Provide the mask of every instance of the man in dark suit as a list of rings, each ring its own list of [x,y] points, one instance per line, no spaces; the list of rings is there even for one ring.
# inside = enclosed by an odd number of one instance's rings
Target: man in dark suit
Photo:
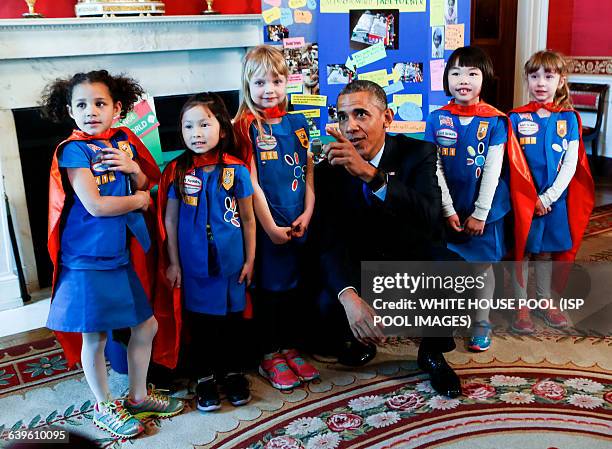
[[[442,223],[440,218],[441,195],[436,176],[436,148],[432,144],[400,135],[388,136],[385,129],[392,123],[394,113],[387,106],[386,94],[380,86],[369,81],[357,80],[347,85],[338,95],[337,106],[340,132],[332,128],[327,130],[336,140],[324,149],[326,160],[317,166],[315,174],[317,205],[312,229],[323,287],[318,302],[324,318],[322,329],[331,332],[332,341],[326,341],[327,348],[340,346],[351,355],[343,357],[350,364],[364,364],[375,355],[375,344],[384,338],[382,331],[373,324],[374,310],[359,296],[360,262],[367,260],[440,260],[450,253],[441,245]],[[452,398],[461,394],[459,378],[447,364],[442,354],[455,348],[451,336],[444,338],[424,338],[419,348],[418,365],[430,375],[433,389]],[[338,345],[338,339],[345,341],[345,345]]]

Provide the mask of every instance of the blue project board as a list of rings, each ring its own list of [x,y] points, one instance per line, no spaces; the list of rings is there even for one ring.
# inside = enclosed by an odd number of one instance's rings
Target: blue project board
[[[354,79],[369,79],[383,86],[388,94],[387,98],[395,112],[394,122],[389,132],[399,132],[421,137],[430,108],[438,109],[449,101],[443,91],[441,79],[445,61],[455,48],[469,44],[470,28],[470,0],[262,0],[262,15],[264,19],[264,42],[284,46],[280,35],[271,37],[269,25],[281,25],[289,40],[303,36],[305,43],[318,43],[317,47],[308,54],[317,56],[317,61],[304,72],[312,83],[313,72],[318,69],[318,83],[316,88],[303,86],[302,94],[326,96],[325,104],[291,105],[294,110],[320,110],[311,131],[311,138],[323,133],[327,122],[334,122],[336,96],[348,82]],[[295,73],[295,62],[289,51],[285,50]],[[309,23],[305,23],[303,11],[311,12]],[[373,52],[379,55],[363,59],[364,54]]]

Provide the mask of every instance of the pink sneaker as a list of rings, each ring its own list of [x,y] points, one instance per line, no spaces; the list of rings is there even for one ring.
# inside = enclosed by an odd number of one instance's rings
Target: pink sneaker
[[[291,349],[287,350],[283,350],[282,353],[286,360],[288,365],[297,376],[303,381],[309,381],[320,378],[320,374],[316,368],[305,360],[302,357],[295,349]]]
[[[301,382],[288,365],[284,357],[280,353],[275,353],[270,359],[264,358],[259,367],[259,373],[271,383],[276,388],[280,390],[287,390],[299,386]]]
[[[512,324],[512,330],[520,334],[531,334],[535,332],[535,326],[531,318],[530,311],[528,308],[520,308],[517,312],[517,314]]]
[[[539,310],[537,315],[541,316],[547,325],[553,328],[558,329],[567,327],[569,324],[566,315],[558,309],[546,309],[544,310]]]

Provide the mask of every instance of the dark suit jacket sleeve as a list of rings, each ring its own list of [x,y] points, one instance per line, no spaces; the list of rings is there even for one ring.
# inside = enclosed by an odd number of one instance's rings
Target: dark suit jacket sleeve
[[[432,230],[437,229],[440,223],[441,203],[441,194],[436,175],[436,150],[435,146],[427,142],[407,138],[403,136],[388,136],[386,144],[389,148],[390,153],[382,158],[381,168],[389,173],[395,172],[395,175],[389,175],[384,207],[388,214],[409,222],[412,229],[418,229],[424,232],[423,237],[431,235]]]
[[[349,256],[349,246],[354,237],[352,233],[351,218],[344,213],[342,205],[347,199],[343,197],[340,186],[346,175],[343,169],[333,168],[323,161],[315,172],[315,183],[316,205],[309,233],[312,253],[317,259],[312,261],[320,267],[319,273],[321,282],[337,296],[340,291],[349,286],[355,287],[359,292],[360,278],[360,262]]]

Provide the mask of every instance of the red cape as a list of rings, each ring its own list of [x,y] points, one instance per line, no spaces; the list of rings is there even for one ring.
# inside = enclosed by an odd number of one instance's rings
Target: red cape
[[[514,259],[519,261],[523,258],[528,235],[538,196],[536,192],[530,170],[523,152],[516,138],[513,133],[513,129],[509,119],[505,114],[483,101],[469,107],[458,105],[454,101],[440,109],[447,110],[456,115],[463,116],[498,117],[502,117],[507,120],[508,140],[506,147],[508,157],[510,173],[510,193],[514,219]]]
[[[48,227],[48,251],[54,267],[52,286],[53,291],[57,281],[60,263],[59,259],[61,238],[60,233],[60,224],[66,197],[57,157],[58,151],[67,143],[73,141],[107,140],[119,131],[123,131],[127,136],[130,143],[136,147],[140,167],[149,180],[149,189],[158,183],[161,175],[158,166],[148,150],[136,135],[129,129],[125,127],[112,128],[100,135],[92,136],[76,130],[65,140],[58,145],[53,156],[50,173]],[[152,298],[154,276],[153,278],[155,260],[153,252],[145,253],[136,238],[132,237],[130,241],[130,256],[135,270],[149,298]],[[82,340],[80,333],[64,332],[55,331],[57,338],[64,350],[69,367],[74,366],[80,359]],[[150,206],[145,216],[149,229],[153,229],[154,211]],[[151,240],[154,241],[154,234],[151,234]]]
[[[168,197],[168,191],[175,179],[176,159],[168,164],[163,173],[158,192],[157,222],[158,230],[158,260],[156,280],[156,290],[153,302],[154,314],[159,324],[158,330],[153,344],[152,361],[172,369],[177,366],[183,325],[182,314],[182,293],[180,288],[172,288],[166,278],[166,271],[169,265],[169,261],[167,249],[167,236],[164,221]],[[217,164],[218,158],[205,155],[194,158],[193,168]],[[223,154],[223,163],[229,164],[246,165],[243,161],[228,154]],[[251,312],[249,299],[247,296],[247,307],[244,314],[250,317]]]
[[[234,128],[236,136],[238,148],[238,156],[246,165],[247,169],[251,170],[251,164],[253,148],[253,144],[249,132],[251,125],[256,118],[254,114],[250,111],[248,111],[237,118],[234,124]],[[277,105],[277,107],[267,109],[263,111],[264,118],[276,118],[281,117],[287,114],[287,112],[281,109]]]
[[[575,110],[568,108],[564,108],[557,106],[552,103],[545,104],[534,102],[528,104],[510,111],[510,113],[533,113],[542,108],[546,109],[551,112],[573,112],[576,116],[579,128],[579,140],[578,159],[576,171],[568,187],[567,204],[570,231],[573,247],[568,251],[553,253],[553,260],[558,261],[573,261],[579,248],[594,205],[594,182],[590,170],[588,160],[582,138],[582,127],[580,115]]]

